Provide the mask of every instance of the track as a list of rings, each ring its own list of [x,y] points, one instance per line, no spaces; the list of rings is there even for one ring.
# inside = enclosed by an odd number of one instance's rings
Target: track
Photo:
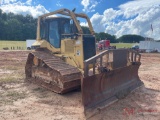
[[[25,71],[27,80],[37,84],[53,91],[57,93],[65,93],[72,90],[80,87],[80,84],[81,72],[75,67],[65,63],[61,58],[54,55],[49,51],[41,48],[33,52],[29,53],[25,68]]]

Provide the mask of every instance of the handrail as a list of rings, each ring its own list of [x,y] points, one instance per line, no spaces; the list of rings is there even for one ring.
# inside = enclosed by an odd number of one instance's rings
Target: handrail
[[[108,55],[106,56],[107,58],[108,59],[110,58],[109,54],[115,51],[115,52],[119,50],[126,50],[128,51],[127,60],[131,63],[136,62],[140,62],[141,56],[141,54],[140,54],[136,51],[129,49],[115,49],[113,50],[106,50],[88,59],[84,61],[84,77],[89,76],[88,74],[89,72],[89,65],[92,64],[93,66],[93,74],[94,76],[96,67],[97,59],[100,59],[100,67],[103,67],[102,62],[103,64],[103,56]],[[106,63],[107,65],[108,61],[107,59],[107,63]],[[138,60],[137,58],[138,56]]]

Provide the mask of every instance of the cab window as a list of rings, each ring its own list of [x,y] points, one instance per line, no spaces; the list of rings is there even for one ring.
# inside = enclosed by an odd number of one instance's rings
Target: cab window
[[[60,48],[60,38],[58,26],[58,21],[51,21],[49,27],[49,42],[56,48]]]

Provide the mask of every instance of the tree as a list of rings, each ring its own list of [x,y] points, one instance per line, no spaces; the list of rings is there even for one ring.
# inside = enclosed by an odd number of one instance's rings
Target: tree
[[[111,43],[116,43],[117,41],[116,40],[116,36],[115,35],[111,35],[107,33],[103,32],[99,32],[101,33],[97,33],[95,34],[96,38],[97,41],[109,39],[107,40],[110,40]]]
[[[137,43],[135,42],[139,43],[139,41],[141,41],[145,40],[145,38],[139,35],[134,35],[128,34],[130,35],[124,35],[119,38],[118,39],[119,42],[128,43]]]
[[[0,40],[18,40],[35,39],[36,37],[36,33],[37,19],[34,18],[30,15],[26,15],[26,16],[10,13],[4,13],[0,8]]]
[[[23,15],[16,14],[9,12],[11,13],[4,13],[0,8],[0,40],[18,40],[35,39],[36,37],[36,33],[37,19],[34,18],[30,15],[23,16]],[[95,33],[95,37],[97,41],[109,39],[111,43],[120,42],[129,43],[138,42],[145,39],[144,38],[144,37],[137,35],[124,35],[117,39],[115,35],[111,35],[107,33],[103,32],[99,32],[101,33]],[[82,26],[83,33],[86,34],[90,34],[90,31],[88,27],[84,26]]]
[[[0,19],[2,15],[2,10],[0,8]]]
[[[81,26],[82,29],[84,34],[90,34],[90,32],[89,28],[85,26]]]
[[[16,40],[18,40],[22,37],[20,37],[22,33],[21,32],[21,23],[16,19],[11,19],[9,20],[8,20],[6,28],[6,34],[7,32],[6,39]]]

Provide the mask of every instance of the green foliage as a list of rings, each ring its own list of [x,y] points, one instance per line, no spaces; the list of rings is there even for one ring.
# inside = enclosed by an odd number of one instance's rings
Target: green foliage
[[[116,40],[116,36],[115,35],[111,35],[107,33],[103,32],[99,32],[101,33],[97,33],[95,34],[97,42],[98,41],[103,40],[107,40],[105,39],[110,40],[111,43],[116,43],[117,41]]]
[[[139,35],[125,35],[121,36],[119,39],[118,37],[118,42],[129,43],[139,43],[139,41],[143,41],[145,38]]]
[[[11,13],[5,14],[7,13],[2,12],[1,8],[0,10],[0,40],[17,40],[15,41],[19,40],[34,39],[36,38],[36,27],[37,19],[34,19],[32,16],[28,15],[24,16],[22,15],[18,15]]]
[[[90,34],[90,32],[89,28],[85,26],[81,26],[82,29],[84,34]]]
[[[117,41],[116,40],[116,36],[108,34],[108,33],[101,32],[99,33],[95,33],[96,40],[98,41],[102,40],[106,40],[106,39],[110,40],[111,43],[116,43]],[[90,31],[88,27],[82,26],[81,26],[84,34],[90,34]]]
[[[5,14],[0,8],[0,40],[10,40],[15,41],[19,40],[34,39],[36,38],[36,33],[37,19],[34,18],[30,15],[22,16],[24,15],[18,15],[11,13]],[[101,33],[95,33],[95,36],[97,41],[109,39],[111,43],[123,42],[121,43],[135,43],[144,40],[144,37],[137,35],[124,35],[117,39],[115,35],[111,35],[107,33],[103,32],[99,32]],[[90,34],[90,31],[88,27],[82,26],[83,33],[86,34]]]

